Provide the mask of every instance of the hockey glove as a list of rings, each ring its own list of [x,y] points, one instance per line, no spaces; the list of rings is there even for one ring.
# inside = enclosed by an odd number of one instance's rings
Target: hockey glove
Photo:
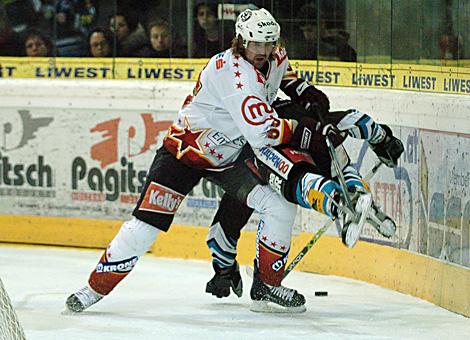
[[[241,276],[239,270],[239,266],[236,261],[232,267],[222,269],[218,265],[214,264],[213,265],[215,273],[214,277],[207,283],[206,288],[206,292],[211,294],[219,298],[226,297],[230,296],[230,288],[238,297],[242,297],[243,288]]]
[[[284,86],[281,86],[281,90],[286,94],[294,101],[302,105],[305,109],[310,110],[313,105],[317,106],[321,113],[326,114],[329,110],[330,106],[329,104],[329,100],[326,94],[316,88],[303,79],[299,79],[290,82]]]
[[[375,144],[369,143],[370,147],[376,154],[381,161],[388,167],[392,168],[398,166],[398,160],[403,152],[404,148],[402,142],[398,138],[394,137],[392,132],[390,128],[386,125],[381,124],[381,127],[385,130],[386,134],[385,138],[380,142]]]
[[[299,121],[304,117],[308,117],[312,114],[304,108],[304,107],[297,103],[291,100],[276,99],[271,106],[274,108],[279,117],[285,119],[293,119]]]
[[[316,105],[318,108],[321,114],[328,114],[330,107],[329,100],[326,94],[316,88],[312,84],[302,88],[300,86],[295,90],[299,95],[299,103],[303,106],[308,110],[311,106]]]

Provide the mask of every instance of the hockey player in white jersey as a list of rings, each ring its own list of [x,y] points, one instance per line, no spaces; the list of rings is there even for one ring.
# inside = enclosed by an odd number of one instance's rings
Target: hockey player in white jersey
[[[183,199],[204,176],[224,189],[227,194],[260,213],[259,236],[263,243],[257,243],[257,264],[256,285],[251,296],[253,300],[252,311],[267,311],[265,303],[267,299],[283,312],[305,312],[305,297],[295,290],[280,285],[282,274],[290,247],[291,231],[296,211],[295,205],[287,201],[259,178],[246,166],[245,160],[250,157],[248,144],[254,149],[284,144],[292,137],[296,122],[278,116],[271,106],[282,83],[290,82],[296,78],[289,66],[286,51],[278,45],[281,28],[267,10],[244,11],[239,17],[236,24],[237,37],[234,41],[234,47],[211,58],[200,74],[192,94],[187,99],[164,140],[164,144],[158,151],[149,170],[144,188],[133,212],[133,218],[123,224],[119,232],[110,243],[89,278],[87,285],[67,298],[66,309],[72,312],[81,312],[109,294],[118,283],[128,275],[142,255],[148,250],[160,231],[168,231],[174,216]],[[328,99],[322,92],[311,86],[296,93],[328,110]]]

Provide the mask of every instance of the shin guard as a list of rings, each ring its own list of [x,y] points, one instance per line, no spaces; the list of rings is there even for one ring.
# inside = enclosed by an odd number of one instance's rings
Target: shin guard
[[[274,241],[270,241],[266,235],[261,235],[261,239],[257,241],[257,265],[260,277],[263,282],[272,286],[278,286],[280,285],[284,275],[285,267],[288,257],[289,251],[289,247],[283,243]]]
[[[257,186],[249,195],[247,201],[248,205],[260,213],[260,221],[258,227],[256,247],[256,258],[260,279],[267,284],[274,286],[279,286],[282,280],[288,254],[290,247],[292,228],[295,218],[296,210],[296,206],[288,202],[270,188],[266,186]]]
[[[133,219],[124,223],[118,233],[108,246],[106,250],[100,259],[95,269],[91,274],[88,282],[91,288],[96,292],[102,295],[107,295],[113,290],[115,286],[129,274],[134,267],[139,258],[148,250],[154,241],[159,231],[160,230],[134,217]]]
[[[296,198],[299,204],[304,207],[313,209],[330,217],[336,217],[334,211],[335,211],[332,200],[336,192],[340,191],[339,184],[332,180],[330,180],[318,174],[307,173],[297,182],[296,194]]]

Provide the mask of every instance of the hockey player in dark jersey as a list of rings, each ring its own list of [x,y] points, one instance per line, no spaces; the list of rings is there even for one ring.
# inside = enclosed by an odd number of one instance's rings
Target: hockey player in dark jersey
[[[393,136],[389,126],[376,124],[371,117],[356,110],[324,112],[324,119],[318,110],[308,110],[312,104],[317,106],[316,101],[302,95],[297,97],[293,94],[294,101],[283,101],[272,104],[279,115],[297,119],[298,124],[293,137],[286,145],[277,146],[253,156],[258,166],[253,170],[267,183],[282,194],[287,200],[306,208],[312,208],[333,218],[347,217],[332,201],[336,199],[340,203],[339,195],[340,191],[337,177],[332,166],[332,161],[325,139],[326,134],[332,141],[340,160],[347,188],[354,203],[362,193],[369,193],[369,188],[359,174],[350,164],[349,158],[342,144],[347,136],[367,140],[371,148],[386,166],[395,167],[404,148],[400,140]],[[237,296],[241,296],[243,288],[238,264],[236,260],[236,246],[240,235],[240,231],[248,221],[253,211],[245,205],[236,202],[226,193],[222,198],[219,208],[208,232],[207,243],[213,257],[214,277],[207,283],[206,292],[221,298],[228,296],[231,289]],[[394,235],[396,228],[395,222],[382,211],[373,201],[366,220],[382,235],[388,238]],[[286,176],[267,160],[275,157],[285,163],[294,158],[288,154],[297,152],[305,152],[312,157],[313,163],[299,161]],[[255,260],[255,275],[251,292],[252,298],[259,290],[260,283],[257,279],[257,264]],[[303,88],[308,91],[310,84],[298,79],[290,85],[296,88]],[[263,244],[263,240],[258,240],[260,245],[269,248],[269,244]],[[263,297],[269,301],[270,296]],[[343,228],[343,243],[345,233]],[[355,244],[345,244],[350,247]]]

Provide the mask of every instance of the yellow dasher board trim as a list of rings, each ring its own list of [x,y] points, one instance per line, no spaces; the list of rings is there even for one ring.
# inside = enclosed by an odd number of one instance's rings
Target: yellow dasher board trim
[[[424,92],[470,95],[470,67],[449,66],[449,61],[443,65],[385,64],[350,63],[344,62],[291,60],[291,64],[299,76],[317,85],[383,89],[391,89]],[[209,59],[150,59],[128,58],[48,58],[0,57],[0,78],[73,79],[109,79],[132,80],[169,80],[194,81]],[[470,65],[469,61],[463,60],[457,65]]]

